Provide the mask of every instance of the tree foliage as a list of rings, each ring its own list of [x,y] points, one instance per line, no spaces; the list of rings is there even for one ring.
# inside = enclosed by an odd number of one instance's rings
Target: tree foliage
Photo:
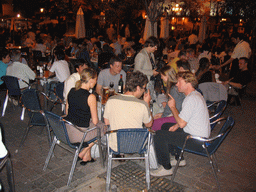
[[[244,22],[245,20],[247,24],[252,25],[256,20],[256,1],[252,0],[228,0],[223,4],[223,8],[224,12],[223,15],[225,15],[240,18],[244,19]]]

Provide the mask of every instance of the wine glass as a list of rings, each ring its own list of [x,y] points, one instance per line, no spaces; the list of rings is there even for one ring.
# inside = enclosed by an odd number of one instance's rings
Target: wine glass
[[[111,90],[114,86],[114,82],[110,82],[109,87],[110,85]]]
[[[114,91],[113,86],[114,88],[114,82],[110,82],[109,87],[110,85],[109,93],[110,91],[110,96],[114,95]]]

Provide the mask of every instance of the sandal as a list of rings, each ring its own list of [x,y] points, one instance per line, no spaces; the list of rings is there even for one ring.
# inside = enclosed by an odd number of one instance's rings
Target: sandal
[[[87,164],[88,163],[92,163],[96,161],[96,160],[92,158],[90,161],[84,161],[80,162],[80,165],[84,165],[83,166]]]

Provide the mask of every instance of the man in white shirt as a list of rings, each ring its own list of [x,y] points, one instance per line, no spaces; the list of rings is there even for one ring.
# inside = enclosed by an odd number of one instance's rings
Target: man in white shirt
[[[21,63],[21,53],[18,51],[13,51],[12,54],[12,59],[13,63],[8,66],[6,70],[6,75],[13,76],[21,79],[29,83],[29,80],[34,80],[36,75],[35,74],[29,66],[25,64]],[[29,86],[25,83],[21,81],[19,81],[20,89],[22,89],[27,87]]]
[[[50,77],[56,75],[57,80],[60,82],[64,82],[70,75],[69,65],[68,65],[67,61],[63,60],[65,59],[65,55],[64,51],[60,50],[58,50],[55,52],[55,56],[56,60],[51,67],[49,71],[49,75]]]
[[[236,76],[239,71],[239,65],[238,60],[243,57],[245,57],[249,59],[251,55],[251,50],[250,46],[248,42],[244,41],[244,37],[243,34],[235,33],[234,35],[233,33],[231,38],[232,40],[236,45],[230,59],[228,60],[224,63],[217,67],[216,68],[218,69],[227,65],[231,63],[232,63],[231,70],[229,78],[232,78]]]
[[[179,72],[177,75],[177,79],[178,81],[176,85],[178,87],[178,91],[184,93],[186,96],[182,104],[182,109],[180,113],[178,111],[175,104],[175,101],[171,95],[169,95],[170,99],[168,102],[168,104],[177,123],[176,124],[166,123],[162,125],[162,130],[157,131],[154,137],[155,150],[156,152],[158,162],[161,166],[156,170],[151,172],[150,174],[157,177],[171,175],[173,174],[173,170],[172,166],[175,166],[181,151],[175,146],[182,146],[184,142],[187,135],[191,135],[209,138],[210,134],[210,126],[208,110],[204,99],[200,93],[196,91],[194,87],[197,85],[197,80],[194,74],[190,72]],[[183,158],[179,166],[184,166],[187,164]],[[175,159],[170,160],[169,149],[171,154],[175,156]],[[198,147],[191,142],[190,147],[193,148]]]
[[[195,55],[195,50],[191,48],[190,48],[186,50],[186,53],[187,59],[190,65],[191,72],[195,74],[197,71],[199,67],[199,61],[197,57]]]
[[[76,82],[81,79],[80,75],[83,70],[83,69],[88,68],[88,64],[87,61],[83,60],[84,59],[80,59],[76,61],[74,67],[75,68],[77,72],[75,73],[74,73],[67,78],[64,82],[64,89],[63,93],[64,101],[66,101],[68,94],[71,89],[71,88],[75,87]]]
[[[114,43],[110,44],[110,48],[111,46],[114,50],[114,53],[117,57],[120,53],[121,55],[122,48],[120,43],[118,42],[116,34],[115,36],[114,34],[112,42]]]

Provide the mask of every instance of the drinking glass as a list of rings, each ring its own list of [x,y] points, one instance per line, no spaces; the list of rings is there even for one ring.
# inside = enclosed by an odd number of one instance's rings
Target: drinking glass
[[[111,90],[114,86],[114,82],[110,82],[109,87],[110,85]]]

